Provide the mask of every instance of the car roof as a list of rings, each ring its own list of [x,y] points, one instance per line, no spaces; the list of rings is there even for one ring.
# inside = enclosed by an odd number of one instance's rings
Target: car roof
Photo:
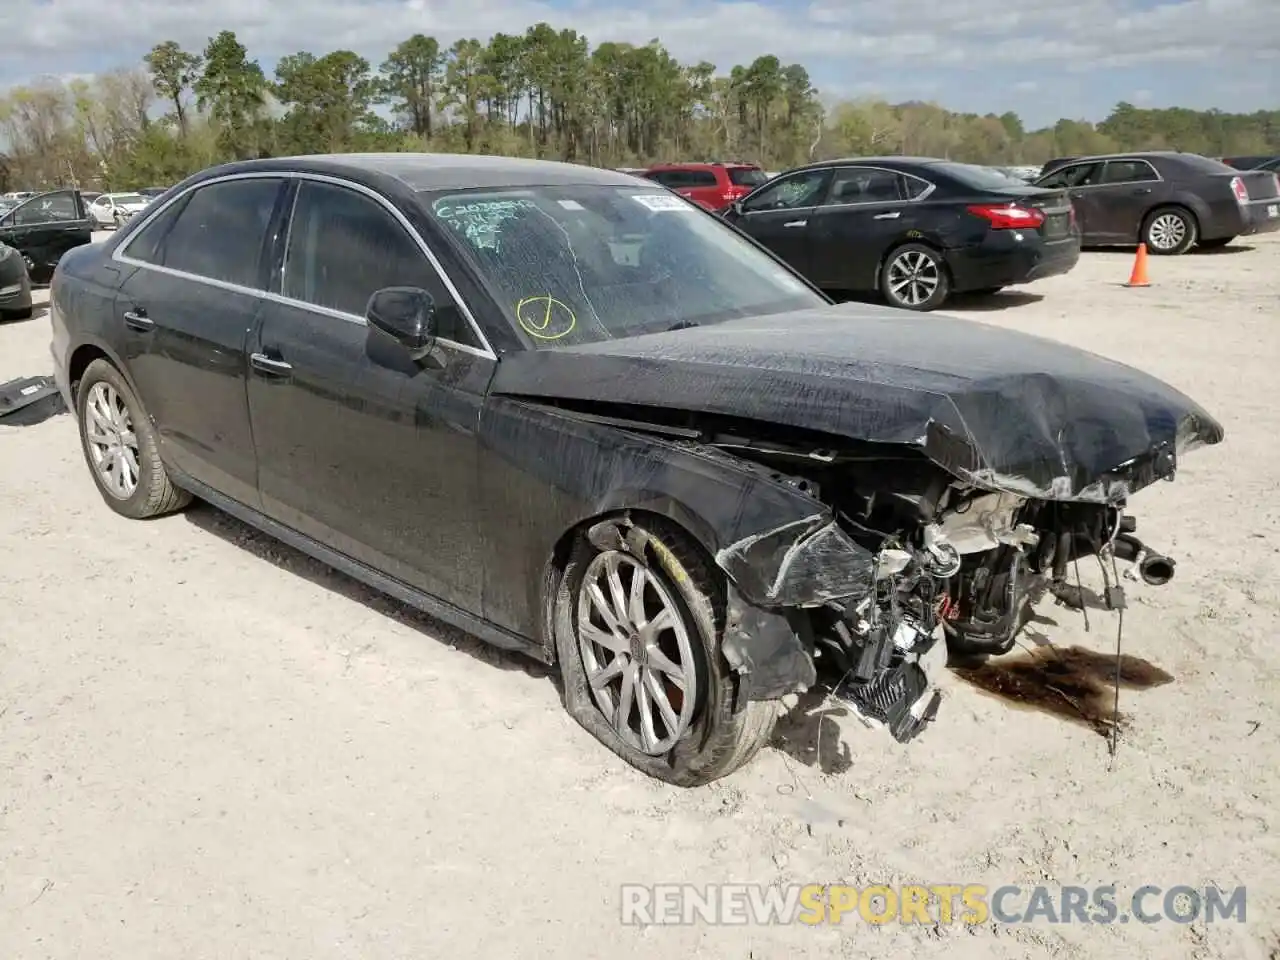
[[[479,155],[437,153],[370,153],[356,154],[308,155],[237,162],[212,168],[198,175],[199,179],[242,172],[315,173],[342,176],[356,174],[358,179],[387,178],[396,180],[415,191],[447,189],[582,184],[636,186],[634,177],[607,169],[555,161]]]
[[[700,161],[678,162],[665,162],[653,164],[646,170],[694,169],[739,169],[743,168],[754,169],[761,169],[758,164],[747,161]]]
[[[893,169],[900,167],[913,168],[950,162],[941,158],[931,157],[899,156],[860,156],[858,157],[847,157],[814,162],[795,169],[801,170],[820,169],[849,165],[881,166]]]

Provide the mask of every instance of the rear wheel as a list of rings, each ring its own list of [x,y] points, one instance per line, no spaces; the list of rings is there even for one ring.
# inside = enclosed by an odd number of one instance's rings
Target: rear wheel
[[[156,434],[140,402],[118,370],[104,359],[98,359],[89,364],[78,386],[76,402],[83,453],[95,483],[107,504],[119,514],[135,520],[179,510],[190,502],[192,496],[172,484],[159,457]]]
[[[637,523],[621,519],[593,544],[585,532],[578,534],[554,600],[555,647],[563,676],[566,708],[577,721],[626,762],[653,777],[681,786],[701,785],[727,775],[748,762],[771,737],[778,714],[777,701],[736,702],[737,680],[720,650],[723,609],[713,572],[677,527],[648,516]]]
[[[1152,211],[1147,217],[1143,225],[1142,238],[1150,253],[1158,255],[1180,255],[1188,251],[1196,242],[1198,231],[1197,223],[1192,215],[1184,209],[1175,207],[1164,207]]]
[[[930,247],[920,244],[907,244],[890,251],[881,274],[880,285],[882,294],[892,306],[918,311],[929,311],[937,308],[946,300],[950,290],[950,281],[941,254]]]
[[[1232,237],[1208,239],[1199,240],[1198,247],[1202,249],[1217,249],[1225,247],[1237,238],[1233,236]]]

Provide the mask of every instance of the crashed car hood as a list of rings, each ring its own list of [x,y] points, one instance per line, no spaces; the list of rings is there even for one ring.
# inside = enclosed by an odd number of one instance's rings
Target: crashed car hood
[[[835,306],[505,356],[492,383],[493,393],[537,399],[620,404],[722,415],[817,431],[853,440],[914,446],[956,476],[980,486],[1052,500],[1112,501],[1172,471],[1180,452],[1224,438],[1221,425],[1180,391],[1141,371],[1058,342],[958,318],[856,305]]]

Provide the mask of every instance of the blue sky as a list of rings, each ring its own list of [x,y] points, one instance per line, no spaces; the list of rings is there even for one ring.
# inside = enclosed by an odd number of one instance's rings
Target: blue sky
[[[1015,110],[1033,127],[1064,117],[1100,120],[1119,99],[1150,106],[1178,105],[1239,111],[1280,107],[1280,2],[1276,0],[877,0],[458,0],[50,0],[2,0],[0,14],[0,89],[38,77],[84,75],[135,64],[152,44],[170,38],[197,50],[218,29],[233,29],[269,73],[277,57],[302,49],[351,48],[378,64],[394,43],[415,32],[431,33],[447,44],[461,35],[487,37],[496,31],[517,32],[539,20],[579,29],[594,42],[614,40],[642,43],[656,36],[681,60],[709,59],[724,69],[767,52],[805,65],[828,99],[880,96],[893,100],[933,99],[952,109],[980,112]]]

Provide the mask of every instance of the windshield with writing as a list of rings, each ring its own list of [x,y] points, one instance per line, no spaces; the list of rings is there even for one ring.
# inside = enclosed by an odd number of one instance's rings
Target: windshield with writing
[[[826,300],[723,223],[673,193],[645,188],[582,185],[427,194],[431,214],[474,263],[507,316],[537,349],[618,338],[825,305]]]

